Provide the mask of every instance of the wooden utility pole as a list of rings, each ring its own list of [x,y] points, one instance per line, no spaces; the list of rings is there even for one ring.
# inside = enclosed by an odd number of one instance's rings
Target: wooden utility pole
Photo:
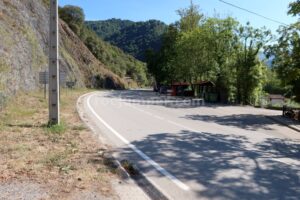
[[[59,124],[60,122],[60,112],[59,93],[60,95],[59,88],[59,55],[58,51],[59,47],[58,26],[58,0],[50,0],[50,33],[49,54],[49,123],[52,124]]]

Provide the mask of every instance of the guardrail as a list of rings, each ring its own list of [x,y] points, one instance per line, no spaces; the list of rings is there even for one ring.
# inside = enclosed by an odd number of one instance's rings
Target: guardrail
[[[285,117],[299,121],[300,121],[300,109],[298,108],[294,108],[286,106],[283,106],[283,116]]]

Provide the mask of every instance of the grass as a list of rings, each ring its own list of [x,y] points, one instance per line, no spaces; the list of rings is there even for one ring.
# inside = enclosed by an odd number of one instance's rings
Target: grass
[[[55,125],[48,125],[46,128],[46,132],[49,133],[54,134],[58,134],[60,135],[66,132],[67,128],[64,122],[59,123],[61,124]]]
[[[44,186],[50,190],[51,199],[60,199],[62,194],[66,200],[78,187],[88,191],[98,188],[96,192],[102,191],[104,195],[112,195],[109,180],[116,176],[110,165],[105,161],[104,154],[99,154],[99,149],[105,149],[90,132],[88,128],[82,123],[77,113],[76,108],[77,98],[83,94],[90,91],[83,88],[61,92],[61,99],[63,103],[61,105],[61,125],[47,126],[48,118],[48,107],[47,102],[43,97],[43,92],[24,93],[20,93],[15,97],[8,100],[7,105],[3,111],[0,111],[0,184],[12,180],[16,181],[29,180],[47,184]],[[99,160],[102,162],[91,162],[91,160]]]

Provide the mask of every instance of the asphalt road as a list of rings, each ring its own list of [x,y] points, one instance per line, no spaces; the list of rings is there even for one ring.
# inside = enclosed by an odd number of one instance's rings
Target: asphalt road
[[[228,106],[204,104],[199,100],[194,101],[183,99],[161,96],[149,91],[135,90],[137,91],[120,91],[98,92],[85,96],[84,103],[85,116],[94,126],[100,137],[112,146],[116,151],[117,157],[121,160],[126,159],[135,164],[147,178],[153,184],[169,198],[178,200],[189,199],[281,199],[300,199],[300,133],[278,124],[268,119],[264,115],[280,115],[280,111],[272,111],[248,107]]]

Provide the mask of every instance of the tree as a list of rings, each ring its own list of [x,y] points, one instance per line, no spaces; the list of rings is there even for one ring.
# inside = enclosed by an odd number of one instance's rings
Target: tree
[[[271,35],[269,31],[262,29],[256,29],[252,28],[248,22],[247,25],[239,28],[238,34],[242,44],[239,49],[237,56],[236,67],[236,71],[237,79],[236,77],[237,99],[238,103],[248,104],[252,102],[251,96],[257,96],[253,93],[256,91],[259,91],[258,88],[262,88],[262,79],[264,75],[264,68],[258,59],[258,54],[262,49],[263,46],[271,39]]]
[[[84,21],[85,21],[85,17],[83,9],[79,7],[70,5],[68,5],[59,9],[59,14],[61,19],[63,19],[77,35],[80,35],[82,30]]]
[[[230,99],[234,99],[235,86],[235,80],[234,82],[235,75],[233,67],[235,62],[238,47],[240,43],[239,39],[236,34],[238,22],[233,19],[229,17],[225,19],[213,18],[208,18],[204,25],[209,31],[208,36],[205,40],[208,44],[207,43],[209,53],[206,60],[210,60],[208,63],[212,69],[211,76],[206,78],[211,80],[215,80],[217,89],[219,94],[219,101],[226,102]]]
[[[299,15],[300,11],[300,0],[295,1],[297,2],[293,2],[289,4],[289,9],[288,14],[292,15],[294,16]]]
[[[162,46],[159,52],[156,52],[152,50],[147,50],[146,55],[146,60],[149,72],[153,75],[158,85],[159,84],[169,84],[173,82],[173,81],[177,79],[175,72],[175,63],[174,63],[176,56],[177,52],[176,51],[176,42],[178,38],[178,30],[176,26],[177,25],[171,24],[168,28],[166,32],[164,33],[162,41]]]
[[[191,6],[178,12],[181,17],[180,21],[169,29],[165,36],[161,50],[156,54],[152,52],[148,52],[149,57],[148,68],[156,78],[162,82],[182,81],[192,83],[203,80],[210,80],[216,82],[217,88],[221,101],[226,102],[230,99],[237,99],[238,103],[248,104],[257,98],[261,92],[263,87],[266,68],[258,59],[258,55],[264,45],[270,38],[270,32],[263,29],[254,29],[248,24],[245,26],[239,26],[239,23],[230,17],[224,19],[216,18],[206,18],[198,11],[198,7],[191,3]]]
[[[283,86],[287,87],[291,86],[292,90],[291,92],[296,96],[296,100],[300,102],[300,22],[298,22],[287,26],[283,26],[278,29],[278,32],[280,36],[277,43],[269,47],[268,52],[268,56],[274,56],[273,65],[277,72],[278,76],[281,80]],[[295,16],[300,14],[300,1],[298,0],[290,4],[288,14]]]
[[[181,31],[188,32],[186,31],[191,31],[199,26],[201,20],[203,19],[204,15],[200,14],[199,11],[199,7],[192,2],[194,1],[191,1],[191,4],[189,8],[185,9],[178,10],[177,12],[181,18],[180,21],[180,27]]]
[[[300,28],[300,24],[296,23],[287,27],[282,27],[277,31],[280,35],[279,39],[277,44],[272,45],[269,50],[269,56],[274,56],[273,65],[274,69],[276,69],[278,76],[281,80],[283,86],[286,87],[290,85],[292,86],[292,92],[296,95],[296,99],[300,102],[300,92],[299,88],[300,78],[300,31],[299,33]]]

